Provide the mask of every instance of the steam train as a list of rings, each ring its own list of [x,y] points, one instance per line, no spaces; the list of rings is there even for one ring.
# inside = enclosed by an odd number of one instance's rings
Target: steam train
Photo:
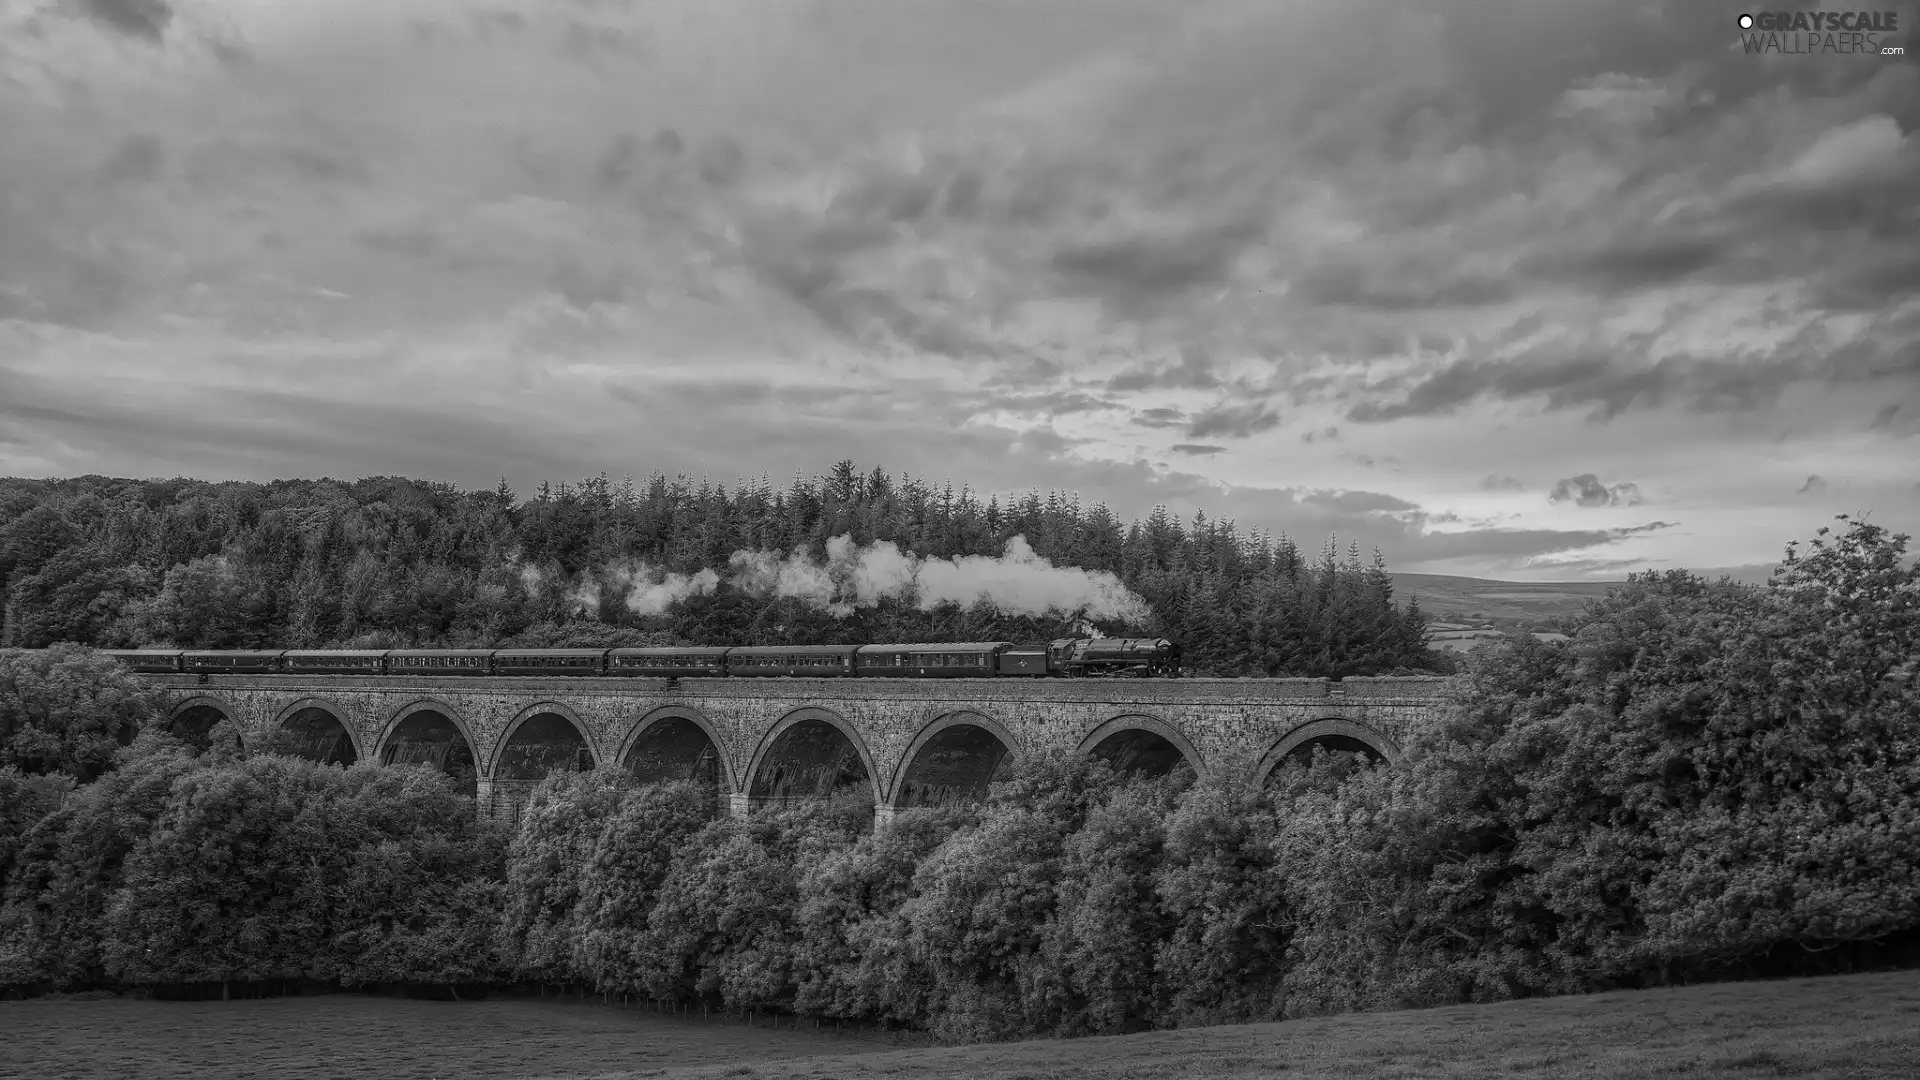
[[[1066,638],[1038,647],[1005,642],[735,647],[654,647],[650,648],[445,650],[441,649],[220,651],[168,650],[104,650],[138,672],[196,674],[464,675],[472,676],[793,677],[968,678],[991,677],[1179,677],[1181,650],[1165,638]]]

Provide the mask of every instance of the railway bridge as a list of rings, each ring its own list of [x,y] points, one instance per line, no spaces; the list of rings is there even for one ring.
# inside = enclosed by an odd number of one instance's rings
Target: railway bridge
[[[1320,745],[1399,761],[1407,732],[1436,712],[1442,677],[1319,679],[849,679],[150,674],[139,677],[166,692],[172,729],[191,738],[233,737],[250,748],[273,747],[327,762],[430,762],[470,786],[483,813],[515,817],[531,787],[555,769],[624,768],[644,780],[687,778],[707,781],[730,814],[846,789],[871,797],[880,826],[900,808],[977,798],[1011,755],[1048,748],[1098,754],[1123,767],[1162,774],[1184,763],[1201,775],[1236,772],[1261,783],[1286,756]]]

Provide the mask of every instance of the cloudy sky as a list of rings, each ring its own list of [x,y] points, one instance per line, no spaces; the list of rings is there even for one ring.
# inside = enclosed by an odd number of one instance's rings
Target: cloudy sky
[[[1318,542],[1331,532],[1382,547],[1395,569],[1532,579],[1618,577],[1629,569],[1758,565],[1843,511],[1920,533],[1920,57],[1745,55],[1730,6],[1713,0],[1338,0],[570,0],[0,0],[0,474],[240,477],[401,474],[478,486],[647,471],[786,479],[845,458],[986,491],[1071,490],[1131,517],[1160,503]],[[1900,31],[1918,53],[1920,9],[1900,0]]]

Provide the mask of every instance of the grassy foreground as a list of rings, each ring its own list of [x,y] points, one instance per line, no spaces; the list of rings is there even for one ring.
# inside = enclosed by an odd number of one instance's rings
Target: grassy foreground
[[[1120,1080],[1124,1078],[1391,1078],[1395,1080],[1597,1077],[1618,1080],[1659,1077],[1740,1078],[1791,1076],[1815,1078],[1913,1078],[1920,1075],[1920,972],[1906,972],[1714,985],[1374,1014],[1354,1014],[1289,1022],[1098,1038],[1031,1042],[592,1074],[596,1079],[724,1077],[825,1080],[908,1077],[918,1080]]]

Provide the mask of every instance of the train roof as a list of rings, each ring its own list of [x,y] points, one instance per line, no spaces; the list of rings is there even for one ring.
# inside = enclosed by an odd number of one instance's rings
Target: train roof
[[[789,645],[787,646],[766,646],[736,647],[729,650],[729,655],[746,655],[769,656],[818,654],[824,653],[851,654],[861,646],[849,645]]]
[[[394,649],[387,652],[388,656],[421,656],[454,657],[489,656],[498,650],[488,649]]]
[[[384,657],[390,650],[287,650],[284,655],[290,657],[348,657],[363,658]]]
[[[178,649],[142,648],[140,649],[103,649],[98,651],[108,655],[123,656],[175,656],[182,655],[186,650]]]
[[[880,644],[861,646],[856,650],[860,653],[900,653],[918,655],[923,654],[961,652],[983,652],[1005,647],[1015,647],[1015,643],[1000,641],[996,642],[930,643]]]
[[[538,655],[543,656],[599,656],[609,652],[604,648],[593,649],[581,648],[502,648],[493,651],[496,656]]]
[[[265,649],[228,649],[224,650],[183,650],[183,655],[194,657],[252,656],[283,656],[287,650]]]
[[[657,646],[653,647],[636,647],[616,648],[609,651],[614,656],[661,657],[694,656],[719,656],[729,651],[728,647],[698,646]]]

